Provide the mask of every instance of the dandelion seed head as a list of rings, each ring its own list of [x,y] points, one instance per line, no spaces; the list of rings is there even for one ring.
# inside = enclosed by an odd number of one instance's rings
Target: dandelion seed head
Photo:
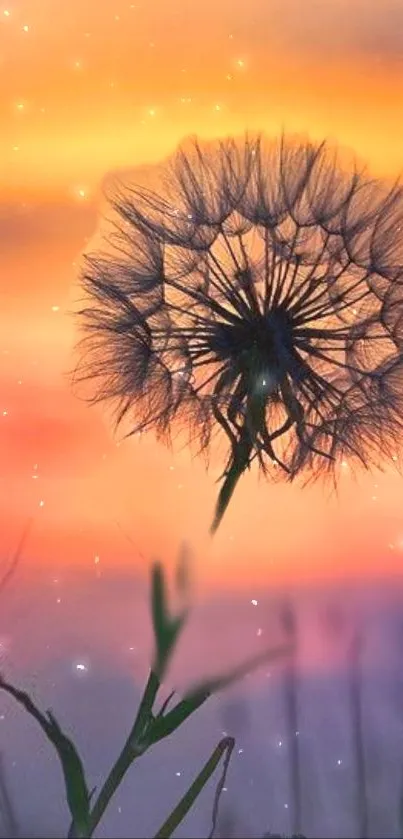
[[[90,384],[92,401],[110,401],[116,408],[116,423],[129,422],[129,434],[152,430],[164,443],[184,434],[192,447],[207,458],[220,438],[228,444],[224,486],[235,468],[238,477],[253,463],[271,480],[337,478],[343,464],[368,468],[395,457],[400,444],[403,412],[403,190],[398,184],[391,188],[354,169],[347,171],[339,166],[337,155],[325,145],[282,136],[276,141],[259,135],[239,141],[228,139],[202,145],[196,140],[182,144],[163,170],[160,185],[155,191],[117,186],[108,197],[117,222],[110,238],[111,252],[86,255],[81,281],[89,304],[78,313],[83,335],[75,381]]]

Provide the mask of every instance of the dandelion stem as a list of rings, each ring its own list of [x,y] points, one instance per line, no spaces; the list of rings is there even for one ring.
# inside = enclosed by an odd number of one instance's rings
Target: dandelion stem
[[[249,467],[251,460],[251,454],[253,449],[253,445],[248,432],[244,428],[240,441],[237,447],[232,453],[230,465],[225,474],[225,479],[222,485],[218,498],[215,511],[214,519],[210,529],[211,536],[215,534],[221,522],[237,484],[244,471]]]

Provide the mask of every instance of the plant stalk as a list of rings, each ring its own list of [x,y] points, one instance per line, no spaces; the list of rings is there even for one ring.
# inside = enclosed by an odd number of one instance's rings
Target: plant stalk
[[[111,770],[95,802],[90,815],[90,825],[87,837],[91,837],[127,771],[131,765],[147,748],[147,730],[152,720],[152,709],[161,683],[152,669],[148,679],[134,724],[119,756]]]

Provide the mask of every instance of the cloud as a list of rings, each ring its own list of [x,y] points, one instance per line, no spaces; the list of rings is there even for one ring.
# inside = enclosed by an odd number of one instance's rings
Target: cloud
[[[14,479],[20,476],[30,478],[34,464],[38,463],[38,474],[40,478],[66,478],[84,476],[93,472],[101,463],[102,454],[111,450],[111,439],[107,432],[106,426],[85,403],[79,401],[66,389],[52,385],[24,383],[18,390],[11,391],[10,396],[6,399],[7,387],[2,382],[3,398],[8,409],[7,415],[1,416],[0,449],[4,473],[10,471]]]
[[[32,249],[38,247],[52,247],[56,243],[65,247],[69,247],[72,241],[79,242],[86,236],[91,236],[97,225],[97,208],[94,202],[76,202],[72,201],[27,205],[14,202],[7,202],[0,205],[0,248],[3,255],[11,251],[16,256],[20,255],[27,259],[27,248]]]
[[[256,10],[250,10],[249,20],[245,23],[248,33],[256,45],[256,39],[269,50],[272,45],[286,50],[290,49],[308,56],[321,58],[338,57],[348,59],[354,56],[370,55],[391,59],[402,58],[403,18],[403,5],[401,0],[387,0],[375,3],[370,0],[328,0],[324,2],[320,0],[273,0],[269,3],[260,1],[256,3]]]

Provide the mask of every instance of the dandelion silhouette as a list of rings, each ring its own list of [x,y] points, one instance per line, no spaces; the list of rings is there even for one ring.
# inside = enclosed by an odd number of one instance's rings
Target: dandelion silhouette
[[[116,219],[109,250],[86,256],[81,285],[89,298],[77,317],[84,332],[75,380],[96,384],[90,401],[113,401],[118,424],[130,417],[131,433],[150,430],[168,444],[173,433],[185,431],[198,452],[208,455],[217,437],[227,440],[227,458],[211,531],[216,532],[239,480],[255,459],[267,478],[292,480],[301,474],[308,480],[331,476],[335,482],[343,457],[368,469],[394,454],[402,427],[403,403],[402,350],[403,328],[403,191],[398,183],[391,188],[369,178],[363,170],[343,170],[330,147],[284,137],[272,142],[261,135],[239,141],[228,139],[203,146],[196,140],[181,146],[163,170],[160,189],[155,192],[119,185],[109,197]]]

